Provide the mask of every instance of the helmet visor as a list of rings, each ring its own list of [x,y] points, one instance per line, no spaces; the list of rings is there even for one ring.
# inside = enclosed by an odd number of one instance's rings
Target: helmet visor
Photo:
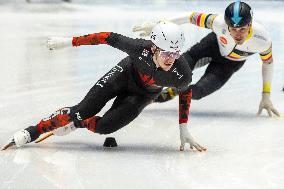
[[[178,59],[180,57],[180,53],[178,52],[173,52],[160,50],[159,52],[159,56],[164,59]]]

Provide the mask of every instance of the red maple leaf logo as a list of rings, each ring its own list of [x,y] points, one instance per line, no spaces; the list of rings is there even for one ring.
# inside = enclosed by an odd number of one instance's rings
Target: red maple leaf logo
[[[139,73],[140,77],[141,80],[145,83],[151,86],[156,86],[155,81],[152,77],[150,80],[150,76],[145,74],[146,75]]]

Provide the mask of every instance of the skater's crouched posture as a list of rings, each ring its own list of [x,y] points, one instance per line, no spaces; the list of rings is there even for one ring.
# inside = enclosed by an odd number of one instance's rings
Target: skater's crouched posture
[[[51,132],[56,135],[64,135],[78,128],[86,128],[94,133],[107,134],[114,132],[125,126],[135,119],[147,105],[151,103],[158,95],[161,91],[163,87],[174,87],[180,90],[186,89],[191,81],[192,74],[187,62],[183,57],[180,57],[180,51],[184,44],[184,36],[178,25],[168,22],[162,22],[152,29],[151,36],[151,40],[137,39],[129,38],[116,33],[108,32],[95,33],[79,37],[68,38],[54,37],[49,39],[48,46],[51,50],[71,46],[107,44],[125,52],[130,55],[123,59],[100,79],[95,84],[80,103],[74,106],[60,109],[47,118],[40,121],[37,125],[29,127],[24,130],[15,133],[10,145],[15,145],[18,147],[36,140],[42,133]],[[191,95],[191,91],[189,90],[181,94],[180,117],[180,123],[186,123],[188,118],[189,108]],[[180,128],[182,144],[188,142],[200,151],[205,149],[197,144],[190,135],[185,124],[179,124],[184,127]],[[110,99],[115,99],[110,109],[101,117],[96,116]]]

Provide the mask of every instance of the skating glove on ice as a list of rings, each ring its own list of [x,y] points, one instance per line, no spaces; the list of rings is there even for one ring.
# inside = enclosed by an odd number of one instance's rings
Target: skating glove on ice
[[[272,113],[273,113],[277,116],[280,117],[280,113],[274,108],[272,103],[270,99],[270,93],[262,93],[262,98],[260,103],[259,108],[257,115],[260,115],[261,114],[263,109],[266,109],[270,117],[272,117]]]
[[[180,134],[181,145],[180,146],[180,151],[184,151],[184,149],[185,143],[189,143],[190,144],[190,148],[193,149],[193,147],[197,149],[197,150],[201,152],[202,151],[206,151],[206,149],[207,148],[203,147],[196,142],[195,141],[194,139],[189,132],[187,127],[188,127],[186,123],[181,123],[183,124],[179,124]]]
[[[49,37],[47,40],[47,46],[49,49],[50,50],[59,49],[61,48],[72,47],[72,42],[73,38],[67,37]]]

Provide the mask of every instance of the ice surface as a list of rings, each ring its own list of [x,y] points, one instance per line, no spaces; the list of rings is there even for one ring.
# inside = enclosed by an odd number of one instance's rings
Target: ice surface
[[[64,137],[53,137],[39,144],[31,144],[19,149],[0,152],[0,188],[7,189],[25,188],[29,189],[86,188],[124,188],[192,188],[196,189],[215,188],[244,188],[251,189],[284,188],[284,118],[268,118],[265,111],[260,118],[256,116],[261,94],[261,61],[257,54],[248,59],[243,68],[220,90],[212,95],[201,100],[192,102],[190,121],[191,131],[196,140],[208,148],[207,152],[201,153],[187,149],[185,152],[179,152],[178,107],[176,99],[168,103],[150,105],[133,123],[111,135],[116,138],[119,147],[112,149],[104,149],[102,145],[106,136],[101,136],[82,129]],[[15,131],[37,123],[41,119],[61,107],[77,104],[101,76],[126,55],[118,50],[105,46],[83,47],[52,51],[46,50],[46,36],[73,36],[102,31],[112,31],[133,37],[139,37],[131,32],[131,27],[144,21],[162,18],[169,18],[185,14],[189,11],[195,11],[213,13],[222,13],[228,3],[221,1],[214,2],[159,1],[142,3],[137,1],[104,4],[102,0],[97,4],[62,3],[56,4],[26,4],[18,1],[18,4],[3,3],[0,7],[0,52],[1,56],[0,83],[0,144],[4,145],[12,136]],[[283,2],[249,1],[254,10],[255,18],[264,23],[272,37],[275,67],[272,89],[272,101],[281,113],[284,113],[284,94],[281,90],[284,84],[284,61],[283,49],[284,39]],[[202,38],[209,31],[187,25],[183,27],[186,34],[188,47]],[[204,69],[194,72],[194,82],[200,77]]]

